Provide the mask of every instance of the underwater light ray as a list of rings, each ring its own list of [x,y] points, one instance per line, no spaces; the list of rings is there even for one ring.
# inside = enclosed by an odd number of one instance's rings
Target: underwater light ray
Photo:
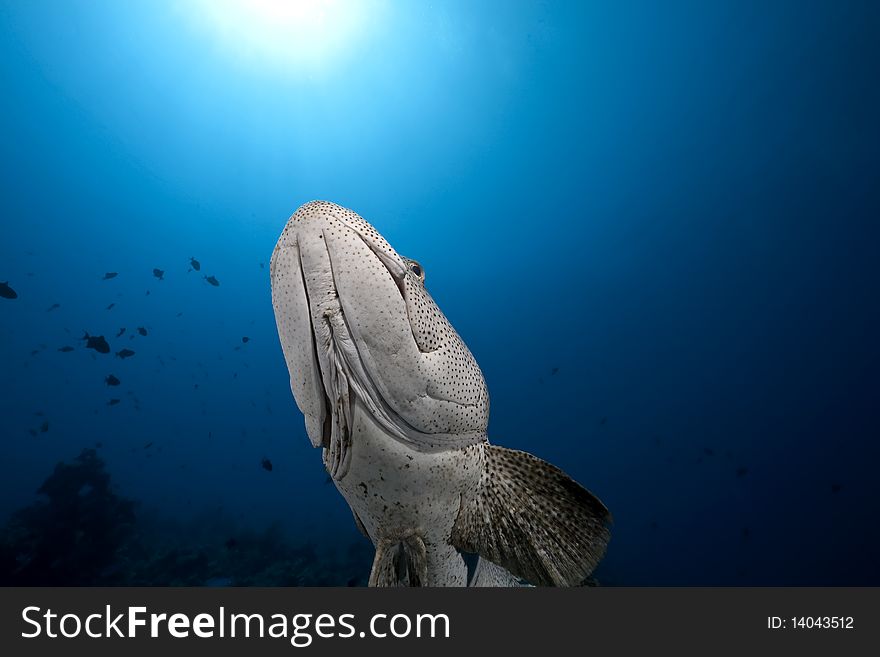
[[[223,48],[246,62],[261,68],[296,74],[310,75],[327,71],[351,55],[364,40],[381,12],[383,3],[377,0],[194,0],[185,5],[195,23],[213,33]]]

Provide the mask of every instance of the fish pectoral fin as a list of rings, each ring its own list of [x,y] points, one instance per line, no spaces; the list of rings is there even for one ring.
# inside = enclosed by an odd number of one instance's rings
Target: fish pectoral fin
[[[530,454],[493,445],[486,445],[484,471],[478,488],[474,495],[464,498],[450,537],[451,544],[460,550],[476,553],[535,585],[560,586],[578,586],[589,576],[604,555],[610,536],[611,514],[597,498],[558,468]]]
[[[427,554],[424,542],[418,534],[412,533],[403,537],[388,539],[380,539],[376,545],[376,552],[368,584],[372,587],[418,587],[426,585],[427,577]]]

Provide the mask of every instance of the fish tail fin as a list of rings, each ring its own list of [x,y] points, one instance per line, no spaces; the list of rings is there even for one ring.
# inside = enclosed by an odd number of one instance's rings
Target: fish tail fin
[[[485,462],[480,484],[475,494],[463,499],[450,539],[453,546],[467,552],[474,552],[535,585],[578,586],[589,576],[603,556],[610,538],[611,515],[601,501],[558,468],[528,453],[487,444],[485,448]]]
[[[403,586],[418,587],[426,585],[427,575],[427,557],[425,544],[421,537],[413,533],[405,537],[392,539],[382,539],[377,543],[375,556],[369,580],[369,587],[388,587]]]

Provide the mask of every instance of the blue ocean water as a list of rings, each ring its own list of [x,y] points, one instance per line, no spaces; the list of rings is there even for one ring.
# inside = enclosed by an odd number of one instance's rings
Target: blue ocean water
[[[1,522],[38,500],[36,491],[60,462],[72,464],[84,448],[95,449],[118,497],[135,501],[134,534],[146,555],[121,546],[98,570],[103,578],[153,554],[228,554],[253,535],[313,562],[326,583],[362,583],[372,555],[309,443],[290,390],[270,302],[268,260],[287,217],[302,203],[319,197],[351,208],[375,225],[399,252],[424,264],[428,288],[481,364],[491,395],[490,439],[556,463],[599,496],[614,514],[613,539],[596,576],[603,585],[879,585],[880,287],[878,248],[880,212],[880,54],[877,3],[721,2],[433,2],[260,2],[236,15],[236,3],[43,1],[0,4],[0,112],[2,119],[0,276],[19,296],[0,300]],[[234,575],[205,567],[204,583],[235,583]],[[110,354],[86,348],[83,334],[106,337]],[[155,567],[140,582],[162,584],[180,581]]]

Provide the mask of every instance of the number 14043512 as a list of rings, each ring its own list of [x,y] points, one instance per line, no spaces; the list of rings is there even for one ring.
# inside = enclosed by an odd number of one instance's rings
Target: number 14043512
[[[851,616],[794,616],[785,618],[777,616],[769,616],[767,619],[767,625],[768,629],[840,629],[849,630],[854,629],[854,618]]]

